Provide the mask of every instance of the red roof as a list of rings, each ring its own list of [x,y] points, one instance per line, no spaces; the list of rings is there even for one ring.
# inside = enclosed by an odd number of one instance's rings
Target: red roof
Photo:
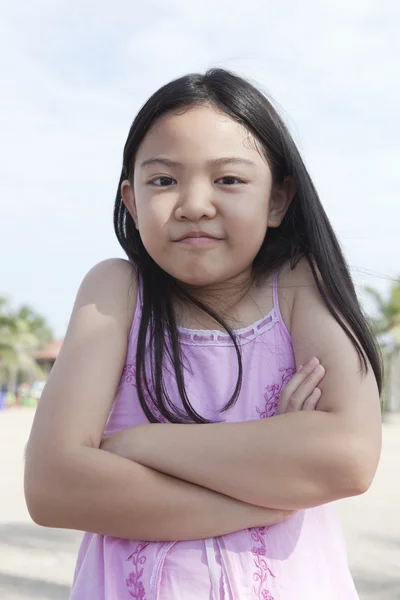
[[[49,342],[46,347],[39,351],[35,353],[35,360],[55,360],[59,353],[63,340],[54,340]]]

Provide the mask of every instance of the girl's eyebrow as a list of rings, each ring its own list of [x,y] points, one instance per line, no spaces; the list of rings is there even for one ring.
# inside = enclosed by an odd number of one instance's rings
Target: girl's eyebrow
[[[240,157],[223,157],[221,158],[213,159],[207,162],[208,166],[215,167],[231,164],[251,166],[256,166],[255,163],[250,160]],[[150,158],[143,161],[140,166],[142,168],[149,166],[160,165],[166,166],[170,168],[178,168],[183,166],[183,164],[166,158],[160,157],[156,157],[154,158]]]

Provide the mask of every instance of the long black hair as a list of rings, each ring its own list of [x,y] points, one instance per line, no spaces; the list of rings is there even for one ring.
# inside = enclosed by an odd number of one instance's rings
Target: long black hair
[[[273,183],[282,183],[285,177],[291,176],[297,192],[279,228],[268,229],[261,247],[253,263],[253,276],[260,277],[289,262],[293,269],[302,257],[308,261],[317,286],[330,312],[351,340],[358,353],[362,370],[366,373],[370,362],[380,390],[382,379],[382,369],[379,351],[360,307],[345,259],[309,174],[290,134],[271,102],[249,82],[231,72],[221,69],[213,69],[204,74],[190,74],[170,82],[155,92],[142,108],[133,122],[124,148],[123,165],[114,207],[114,224],[116,235],[129,260],[134,263],[142,284],[143,302],[136,357],[136,381],[139,400],[150,423],[162,420],[178,423],[205,423],[209,422],[194,410],[186,393],[183,374],[184,368],[173,302],[175,296],[192,303],[211,316],[227,330],[235,346],[238,360],[238,376],[235,390],[222,412],[234,404],[239,394],[242,380],[242,364],[239,347],[234,334],[219,315],[195,298],[177,281],[159,267],[146,251],[132,218],[121,199],[121,183],[128,178],[132,184],[135,158],[141,143],[157,119],[170,111],[204,104],[212,105],[240,123],[256,138],[264,151],[272,172]],[[174,405],[165,388],[163,374],[165,359],[173,366],[184,410]],[[150,350],[150,365],[151,374],[147,373],[145,356],[148,343]]]

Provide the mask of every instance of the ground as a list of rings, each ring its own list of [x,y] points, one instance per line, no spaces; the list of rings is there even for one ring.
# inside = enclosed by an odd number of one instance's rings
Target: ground
[[[69,592],[80,534],[70,531],[45,529],[32,524],[26,509],[23,494],[23,451],[28,438],[34,412],[32,409],[10,409],[0,413],[0,468],[1,478],[0,523],[0,599],[5,600],[68,600]],[[400,482],[399,473],[400,451],[400,416],[392,416],[384,425],[384,433],[382,459],[374,482],[367,494],[337,503],[337,509],[343,524],[348,550],[350,566],[360,595],[360,600],[400,600]]]

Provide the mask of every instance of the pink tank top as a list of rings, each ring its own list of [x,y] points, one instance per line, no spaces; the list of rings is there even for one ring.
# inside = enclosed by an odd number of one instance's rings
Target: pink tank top
[[[120,539],[88,533],[84,534],[78,557],[70,600],[209,600],[353,600],[358,598],[348,567],[343,537],[332,505],[325,505],[299,512],[283,523],[272,526],[248,529],[211,539],[164,543]],[[278,278],[275,274],[273,285],[274,306],[271,312],[252,325],[235,332],[241,347],[243,366],[243,382],[240,394],[234,406],[224,413],[219,412],[233,393],[237,377],[237,359],[235,349],[228,334],[218,331],[189,330],[180,328],[180,337],[184,355],[191,367],[190,372],[185,372],[187,393],[193,407],[206,418],[236,422],[275,416],[280,392],[293,375],[295,366],[291,337],[282,319],[278,297]],[[130,333],[125,365],[105,431],[107,436],[124,428],[148,422],[138,400],[135,379],[135,357],[142,303],[141,288]],[[179,393],[173,376],[166,371],[165,379],[169,393],[178,405]]]

